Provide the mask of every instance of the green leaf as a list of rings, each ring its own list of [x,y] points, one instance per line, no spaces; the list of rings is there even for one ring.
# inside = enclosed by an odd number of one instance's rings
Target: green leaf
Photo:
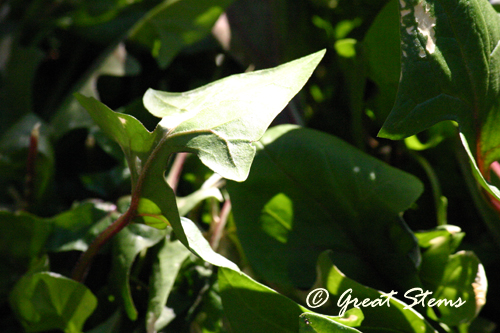
[[[25,212],[13,213],[5,211],[0,211],[0,227],[4,230],[0,234],[0,253],[4,256],[11,258],[17,258],[27,260],[31,258],[39,256],[43,251],[45,244],[53,229],[53,226],[50,220],[41,218]]]
[[[179,213],[181,216],[185,215],[193,209],[197,205],[204,200],[209,198],[213,198],[221,202],[224,200],[221,193],[219,189],[215,187],[211,187],[203,188],[202,188],[185,197],[177,197],[177,202]]]
[[[220,267],[224,267],[239,272],[238,266],[218,253],[213,250],[210,245],[196,225],[190,220],[184,217],[181,217],[181,222],[183,230],[186,234],[187,238],[188,249],[195,254],[201,258],[209,263]]]
[[[11,125],[23,116],[34,111],[32,96],[34,95],[33,88],[33,83],[35,75],[39,65],[44,58],[44,53],[36,47],[25,47],[21,46],[16,43],[16,38],[12,35],[2,33],[2,80],[0,88],[0,113],[2,113],[2,120],[0,123],[0,133],[4,133]]]
[[[96,202],[86,202],[78,205],[74,205],[70,210],[63,212],[50,219],[54,227],[54,229],[49,238],[45,246],[46,250],[50,252],[77,251],[85,251],[95,238],[99,234],[107,228],[118,216],[115,205],[107,203],[95,201]]]
[[[183,244],[178,241],[170,241],[166,239],[160,243],[160,247],[154,263],[153,264],[152,273],[150,279],[149,297],[148,308],[146,316],[146,325],[149,332],[156,331],[162,328],[156,325],[165,307],[168,296],[173,286],[182,263],[187,257],[190,252],[186,248]]]
[[[365,50],[365,54],[367,61],[367,76],[376,83],[379,89],[379,93],[375,96],[372,107],[379,122],[386,118],[395,101],[400,75],[400,45],[398,5],[398,0],[392,0],[387,3],[377,16],[366,34],[362,44]]]
[[[141,170],[142,164],[145,163],[144,156],[147,156],[152,148],[154,137],[137,119],[131,116],[113,111],[103,104],[92,97],[86,97],[76,92],[75,97],[80,103],[90,114],[95,123],[99,126],[104,133],[115,140],[120,146],[125,154],[131,174],[134,187]]]
[[[405,138],[405,143],[407,147],[412,150],[418,150],[416,151],[424,150],[435,147],[440,143],[447,138],[456,136],[456,124],[450,121],[438,123],[426,130],[425,135],[429,138],[424,142],[422,142],[417,135],[415,135]]]
[[[161,214],[161,210],[155,203],[150,200],[145,198],[141,198],[137,208],[138,218],[141,218],[146,225],[159,229],[166,229],[170,225],[167,219]]]
[[[27,332],[37,332],[56,329],[60,329],[67,333],[78,333],[82,331],[82,327],[86,320],[92,313],[97,305],[97,299],[87,287],[73,280],[64,277],[55,273],[47,272],[43,272],[25,276],[17,283],[10,296],[10,302],[11,306]]]
[[[364,318],[359,330],[363,332],[378,332],[382,331],[405,332],[435,332],[431,325],[424,320],[422,316],[412,308],[404,309],[407,304],[400,301],[404,297],[395,292],[384,294],[393,296],[383,296],[384,293],[365,286],[349,278],[340,271],[333,263],[335,259],[332,250],[321,254],[318,260],[318,279],[315,285],[315,288],[319,287],[327,289],[331,296],[328,301],[331,305],[328,307],[340,311],[349,309],[354,307],[352,300],[357,299],[360,303],[367,298],[371,301],[380,299],[386,303],[370,306],[362,307]]]
[[[112,286],[122,301],[128,316],[132,320],[136,320],[138,315],[137,311],[133,303],[130,286],[130,271],[136,257],[142,251],[153,246],[166,237],[165,231],[161,231],[141,224],[131,224],[119,232],[113,240],[113,252],[111,274]]]
[[[235,332],[247,333],[276,332],[291,332],[296,333],[299,329],[299,322],[297,319],[301,314],[307,310],[286,297],[261,284],[258,283],[243,273],[237,272],[233,270],[225,268],[219,268],[218,274],[220,291],[225,314]]]
[[[335,320],[331,317],[319,314],[313,313],[303,313],[299,318],[299,333],[326,333],[349,332],[360,332],[360,331],[351,327],[342,324]],[[350,316],[355,316],[352,312],[363,313],[358,309],[352,309]]]
[[[202,244],[198,242],[198,235],[191,236],[183,229],[184,225],[190,228],[192,222],[179,219],[174,193],[165,180],[165,168],[172,153],[184,151],[193,152],[199,156],[202,162],[224,177],[241,181],[247,177],[255,152],[254,142],[260,138],[274,118],[303,86],[326,51],[321,51],[314,54],[272,69],[236,75],[220,80],[201,88],[185,93],[171,93],[148,90],[144,97],[144,104],[151,113],[163,118],[153,133],[149,133],[139,121],[130,116],[114,112],[96,100],[77,94],[76,97],[89,112],[94,120],[106,134],[118,142],[125,154],[132,176],[133,195],[139,196],[142,202],[155,204],[152,213],[164,223],[164,218],[171,224],[177,237],[184,245],[203,257],[196,247]],[[219,261],[219,257],[212,259]]]
[[[382,289],[390,286],[404,289],[408,286],[418,285],[417,267],[420,261],[416,240],[400,216],[416,199],[422,191],[422,184],[412,176],[389,166],[365,154],[339,139],[324,133],[289,125],[271,128],[258,144],[258,151],[248,180],[240,184],[232,182],[228,183],[239,240],[251,265],[257,273],[268,281],[308,289],[315,281],[315,262],[322,251],[332,249],[335,262],[345,273],[359,281]]]
[[[139,21],[135,25],[129,33],[129,39],[140,43],[150,48],[154,57],[157,58],[158,63],[161,68],[166,68],[178,52],[183,48],[198,41],[210,33],[213,25],[224,10],[234,0],[217,0],[213,1],[197,0],[170,0],[163,2],[152,10]]]
[[[84,105],[79,103],[74,97],[73,92],[90,97],[98,98],[99,94],[97,87],[98,79],[103,75],[123,76],[136,74],[139,70],[138,66],[133,59],[128,54],[123,43],[118,43],[114,40],[109,42],[112,45],[102,52],[102,55],[96,59],[89,70],[71,87],[70,94],[66,92],[67,87],[59,87],[65,94],[59,98],[63,101],[57,104],[53,97],[53,104],[47,107],[57,109],[50,122],[53,130],[53,136],[60,139],[65,133],[77,128],[91,128],[95,125],[88,113],[84,112]],[[99,35],[99,43],[102,43],[103,35]],[[65,77],[60,82],[65,82],[71,80]],[[118,29],[123,30],[123,24]]]
[[[30,263],[37,260],[48,251],[57,251],[85,250],[98,233],[112,221],[103,217],[109,213],[109,207],[102,203],[84,203],[50,218],[41,218],[25,212],[12,213],[5,211],[0,211],[0,227],[3,231],[0,235],[0,271],[8,277],[8,279],[0,279],[0,299],[12,288],[13,283],[25,273]]]
[[[450,255],[456,250],[465,234],[460,232],[460,228],[448,225],[446,226],[441,226],[435,230],[424,232],[417,232],[416,236],[419,241],[419,246],[425,249],[422,255],[422,263],[419,273],[424,286],[434,291],[441,281],[442,275],[444,271]]]
[[[450,256],[443,273],[441,280],[432,297],[439,301],[434,307],[428,307],[427,312],[430,318],[437,320],[449,326],[458,326],[459,324],[470,323],[475,318],[486,302],[486,296],[488,285],[484,269],[479,260],[473,252],[467,251],[462,251]],[[451,301],[452,305],[446,303],[446,300]]]
[[[498,129],[500,110],[500,84],[498,79],[500,72],[500,18],[487,0],[467,1],[463,0],[421,1],[400,1],[402,70],[398,93],[395,105],[378,136],[393,139],[401,139],[415,134],[441,121],[453,120],[459,123],[462,142],[468,153],[475,177],[490,194],[500,200],[500,191],[494,186],[488,184],[490,164],[500,158],[500,137]]]
[[[454,304],[458,298],[462,301],[454,306],[450,306],[443,302],[439,306],[426,308],[430,318],[444,323],[449,326],[457,326],[461,324],[470,323],[477,315],[485,303],[488,286],[483,266],[473,252],[463,251],[452,254],[459,245],[464,235],[457,226],[443,226],[435,230],[416,233],[420,246],[425,248],[422,258],[422,263],[420,273],[421,279],[426,289],[433,292],[432,297],[438,300],[443,299],[451,300]],[[463,302],[466,303],[459,307],[455,306]]]
[[[259,139],[276,116],[298,92],[302,88],[325,53],[325,50],[271,69],[230,76],[200,88],[184,93],[170,93],[149,89],[144,96],[145,107],[154,115],[162,118],[154,133],[168,137],[169,143],[179,151],[195,152],[203,163],[223,177],[238,181],[246,180],[255,152],[254,142]]]

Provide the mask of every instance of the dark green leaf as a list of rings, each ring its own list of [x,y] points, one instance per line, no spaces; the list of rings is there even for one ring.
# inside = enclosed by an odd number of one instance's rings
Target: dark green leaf
[[[166,237],[166,232],[140,224],[131,224],[118,233],[113,240],[113,256],[111,276],[112,283],[111,284],[122,301],[128,316],[132,320],[136,320],[138,314],[133,302],[130,287],[130,271],[136,257],[140,252],[156,244]]]
[[[30,144],[30,138],[34,129],[37,129],[38,138],[37,153],[34,166],[34,175],[32,192],[32,200],[35,204],[45,194],[50,181],[54,173],[54,154],[52,145],[49,140],[50,130],[41,118],[32,113],[28,113],[6,131],[2,136],[0,140],[0,173],[2,176],[0,183],[1,187],[7,188],[9,183],[22,179],[26,176],[27,161]],[[17,190],[22,192],[23,188]]]
[[[119,327],[120,321],[121,321],[123,316],[121,312],[122,311],[117,311],[105,321],[105,322],[91,330],[90,330],[85,333],[120,333]]]
[[[165,1],[158,5],[140,20],[131,30],[129,34],[129,39],[143,44],[151,49],[153,55],[157,60],[161,68],[165,68],[179,51],[186,46],[195,43],[207,35],[211,30],[213,25],[224,10],[234,0],[217,0],[213,1],[197,0],[176,0],[172,1]]]
[[[97,59],[89,71],[84,74],[73,86],[71,92],[77,92],[83,96],[98,98],[99,94],[97,87],[98,79],[103,75],[108,75],[121,76],[135,74],[140,70],[135,62],[128,54],[123,43],[115,43],[114,40],[112,46],[108,48],[103,52],[102,56]],[[73,94],[64,96],[63,102],[54,106],[57,110],[51,120],[51,124],[53,129],[53,134],[55,138],[59,138],[69,131],[78,128],[91,128],[95,125],[88,113],[84,111],[86,107],[85,104],[79,103],[79,99],[75,99]],[[100,107],[93,105],[92,109]],[[95,123],[100,123],[94,119]]]
[[[50,235],[53,229],[53,225],[49,219],[44,219],[25,212],[13,213],[5,211],[0,211],[0,227],[4,230],[0,234],[0,252],[3,256],[11,258],[17,258],[27,260],[31,258],[39,256],[42,252],[46,242]]]
[[[400,45],[398,5],[398,0],[392,0],[380,11],[367,33],[362,44],[365,50],[365,54],[367,61],[367,76],[378,85],[379,90],[373,102],[373,110],[379,122],[384,120],[393,106],[396,97],[400,74]]]
[[[187,257],[190,252],[186,248],[183,244],[178,241],[170,241],[165,239],[161,244],[153,266],[150,281],[148,309],[146,317],[146,325],[149,333],[162,328],[156,325],[165,307],[168,296],[173,286],[182,263]]]
[[[32,103],[33,89],[33,82],[37,68],[45,55],[38,48],[20,46],[15,40],[14,36],[2,34],[2,79],[0,89],[0,112],[2,115],[2,120],[0,123],[0,133],[4,133],[11,125],[23,116],[29,113],[34,112]]]
[[[25,328],[29,332],[37,332],[55,329],[60,329],[67,333],[80,333],[83,325],[86,320],[92,313],[97,305],[97,299],[87,287],[73,280],[64,277],[55,273],[47,272],[26,275],[17,283],[10,296],[10,303],[17,316]]]
[[[64,212],[50,219],[54,227],[54,231],[51,234],[46,245],[46,250],[50,252],[54,252],[71,251],[75,250],[80,251],[85,251],[98,234],[111,224],[117,217],[116,207],[112,204],[97,201],[93,202],[88,202],[75,206],[70,210]]]
[[[219,270],[219,285],[225,314],[229,321],[233,330],[240,333],[284,332],[296,333],[299,329],[299,324],[298,317],[307,310],[284,296],[263,285],[258,283],[242,273],[221,267]]]
[[[498,79],[500,72],[500,18],[487,0],[467,1],[463,0],[419,1],[401,0],[400,4],[401,26],[402,74],[395,105],[379,134],[382,138],[401,139],[417,133],[443,120],[453,120],[459,122],[462,142],[468,153],[474,174],[482,186],[493,195],[500,199],[500,190],[486,182],[490,179],[489,172],[491,163],[500,158],[498,122],[500,113],[500,84]]]
[[[315,263],[318,255],[325,250],[332,249],[336,264],[347,274],[362,282],[382,288],[389,285],[404,289],[408,286],[418,285],[417,268],[420,261],[416,240],[400,216],[416,199],[422,191],[422,184],[414,177],[374,159],[335,137],[320,132],[289,125],[284,125],[270,129],[258,144],[258,152],[248,180],[242,184],[228,183],[238,235],[246,255],[255,271],[269,281],[282,284],[308,288],[313,284],[315,277]],[[377,267],[375,274],[372,267]]]
[[[100,231],[110,223],[109,219],[103,218],[109,211],[108,205],[101,203],[84,203],[51,218],[41,218],[25,212],[13,213],[5,211],[0,211],[0,227],[3,231],[0,236],[0,270],[9,278],[0,280],[0,296],[4,295],[28,268],[31,262],[41,256],[47,251],[56,251],[85,250],[96,235]]]

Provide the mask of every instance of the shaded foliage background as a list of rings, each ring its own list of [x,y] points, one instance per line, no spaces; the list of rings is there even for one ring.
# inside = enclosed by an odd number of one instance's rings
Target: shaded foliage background
[[[155,0],[131,1],[115,0],[97,1],[33,1],[11,0],[0,4],[0,209],[7,211],[23,210],[41,218],[24,217],[25,228],[21,232],[11,227],[15,222],[6,215],[0,215],[2,229],[0,283],[0,326],[5,332],[21,330],[6,299],[15,282],[41,258],[50,258],[50,271],[68,275],[80,253],[90,241],[116,214],[123,196],[130,194],[130,179],[119,147],[102,134],[82,107],[77,104],[72,94],[77,91],[97,97],[112,109],[133,115],[152,131],[158,122],[142,105],[142,96],[148,88],[177,92],[189,90],[235,73],[273,67],[326,47],[327,53],[301,94],[294,98],[273,124],[296,124],[334,135],[390,165],[414,175],[424,183],[424,192],[403,217],[412,231],[433,229],[444,222],[458,226],[466,233],[459,250],[473,250],[484,265],[489,281],[488,301],[480,316],[496,323],[500,312],[500,257],[498,253],[500,241],[486,226],[499,223],[499,217],[483,200],[475,184],[465,155],[452,125],[438,125],[418,135],[413,142],[379,139],[377,135],[395,100],[399,78],[399,42],[397,10],[386,10],[386,17],[376,20],[389,1],[358,0],[346,1],[327,0],[265,1],[240,0],[212,1],[181,0],[163,2],[174,8],[161,12],[162,2]],[[221,332],[221,306],[214,275],[192,257],[182,263],[182,272],[175,282],[175,292],[168,300],[168,306],[176,308],[178,315],[164,332],[194,331]],[[90,332],[102,332],[114,325],[140,332],[144,324],[129,321],[109,295],[110,256],[98,256],[86,283],[99,299],[99,307],[84,327],[91,329],[108,320],[108,325]],[[187,157],[177,188],[177,196],[185,196],[198,189],[212,173],[196,159]],[[133,297],[140,313],[144,313],[147,302],[147,285],[151,269],[140,269],[151,264],[154,257],[142,252],[132,272]],[[243,266],[247,264],[230,216],[228,231],[223,238],[222,252]],[[209,233],[214,212],[219,213],[218,203],[207,201],[193,209],[189,216]],[[26,181],[29,138],[36,123],[40,126],[34,183]],[[64,234],[66,220],[56,216],[77,205],[72,214],[73,224],[81,226],[79,237]],[[424,150],[414,150],[417,141],[433,146]],[[29,243],[31,253],[22,248]]]

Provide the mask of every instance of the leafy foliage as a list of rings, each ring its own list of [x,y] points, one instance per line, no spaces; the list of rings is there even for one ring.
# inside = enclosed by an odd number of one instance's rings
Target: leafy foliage
[[[5,332],[244,332],[492,332],[498,320],[500,245],[500,172],[498,142],[499,73],[498,68],[499,16],[487,0],[275,1],[224,0],[50,1],[10,1],[0,4],[0,222],[0,325]]]

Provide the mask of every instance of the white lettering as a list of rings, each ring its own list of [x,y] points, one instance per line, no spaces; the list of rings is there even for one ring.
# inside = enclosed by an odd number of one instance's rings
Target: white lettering
[[[325,304],[328,300],[329,296],[329,292],[326,289],[322,288],[318,288],[313,290],[308,294],[308,295],[306,299],[306,303],[308,307],[312,308],[316,308],[321,306]],[[313,295],[312,303],[309,302],[310,300],[311,295]],[[325,295],[325,297],[323,300],[323,295]]]

